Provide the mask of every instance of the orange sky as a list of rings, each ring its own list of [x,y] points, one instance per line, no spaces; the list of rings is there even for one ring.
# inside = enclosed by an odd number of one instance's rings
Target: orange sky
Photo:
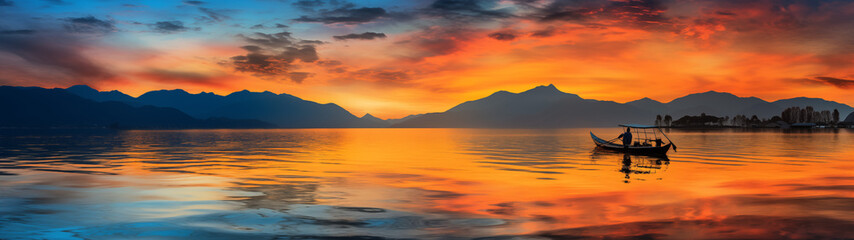
[[[854,31],[854,3],[843,1],[654,1],[650,0],[592,1],[478,1],[427,0],[402,3],[387,1],[358,1],[349,5],[322,1],[313,10],[301,5],[263,2],[239,6],[214,1],[191,5],[152,4],[130,10],[118,7],[80,8],[83,3],[54,7],[70,17],[57,18],[52,10],[27,9],[26,3],[0,9],[7,14],[18,8],[13,21],[0,22],[0,64],[0,84],[54,87],[87,84],[101,90],[117,90],[136,96],[151,90],[181,88],[193,93],[205,91],[224,94],[245,89],[289,94],[320,103],[333,102],[359,116],[368,113],[383,118],[396,118],[418,113],[442,111],[464,101],[480,98],[499,90],[518,92],[540,85],[554,84],[561,90],[588,98],[624,102],[646,97],[665,102],[690,93],[712,90],[762,98],[769,101],[800,96],[817,97],[854,105]],[[52,16],[62,29],[51,29],[43,22],[31,22],[20,11]],[[160,19],[177,19],[183,26],[162,25]],[[284,18],[270,13],[269,8],[282,9],[289,17]],[[384,37],[361,35],[367,33],[382,33]],[[273,27],[278,22],[288,27]],[[200,10],[187,15],[188,9]]]

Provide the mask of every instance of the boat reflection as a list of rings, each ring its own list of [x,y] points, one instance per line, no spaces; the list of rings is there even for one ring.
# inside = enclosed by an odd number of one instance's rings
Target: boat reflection
[[[591,153],[590,157],[592,161],[603,161],[607,162],[616,161],[620,162],[620,167],[619,172],[626,174],[623,181],[626,183],[630,183],[633,179],[642,181],[646,180],[642,175],[653,175],[661,171],[666,171],[669,166],[670,162],[669,158],[666,155],[660,156],[634,155],[626,153],[620,153],[599,148],[595,148]],[[656,180],[660,180],[662,178],[656,178]]]

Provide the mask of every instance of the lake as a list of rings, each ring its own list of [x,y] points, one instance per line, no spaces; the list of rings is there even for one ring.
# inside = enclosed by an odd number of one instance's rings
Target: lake
[[[588,131],[608,139],[618,136],[620,128],[539,130],[487,129],[333,129],[137,131],[82,130],[0,130],[0,239],[349,239],[499,239],[610,238],[684,239],[723,238],[784,239],[854,238],[854,129],[788,130],[670,130],[669,135],[679,148],[667,158],[632,156],[595,150]]]

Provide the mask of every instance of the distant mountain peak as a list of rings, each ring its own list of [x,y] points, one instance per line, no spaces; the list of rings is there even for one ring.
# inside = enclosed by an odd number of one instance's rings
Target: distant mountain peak
[[[646,97],[632,101],[627,102],[626,104],[634,105],[641,104],[662,104],[661,102],[654,100],[648,97]]]
[[[529,90],[528,90],[521,93],[558,93],[562,94],[565,92],[562,92],[556,88],[557,87],[552,84],[548,84],[550,85],[541,85]]]
[[[164,90],[160,90],[152,91],[145,94],[151,93],[170,94],[189,94],[189,93],[182,89],[162,89]]]
[[[369,113],[366,113],[365,115],[360,118],[362,119],[366,119],[379,120],[383,120],[374,116]]]
[[[68,88],[66,89],[69,90],[84,91],[88,91],[90,92],[95,91],[93,92],[97,92],[99,91],[87,85],[75,85]]]

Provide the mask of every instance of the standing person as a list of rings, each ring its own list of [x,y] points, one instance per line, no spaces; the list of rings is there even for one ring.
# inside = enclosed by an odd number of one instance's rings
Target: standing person
[[[627,131],[623,133],[617,138],[621,138],[623,141],[623,145],[627,148],[628,148],[632,141],[632,135],[630,131],[631,130],[630,127],[627,127],[626,130]]]

